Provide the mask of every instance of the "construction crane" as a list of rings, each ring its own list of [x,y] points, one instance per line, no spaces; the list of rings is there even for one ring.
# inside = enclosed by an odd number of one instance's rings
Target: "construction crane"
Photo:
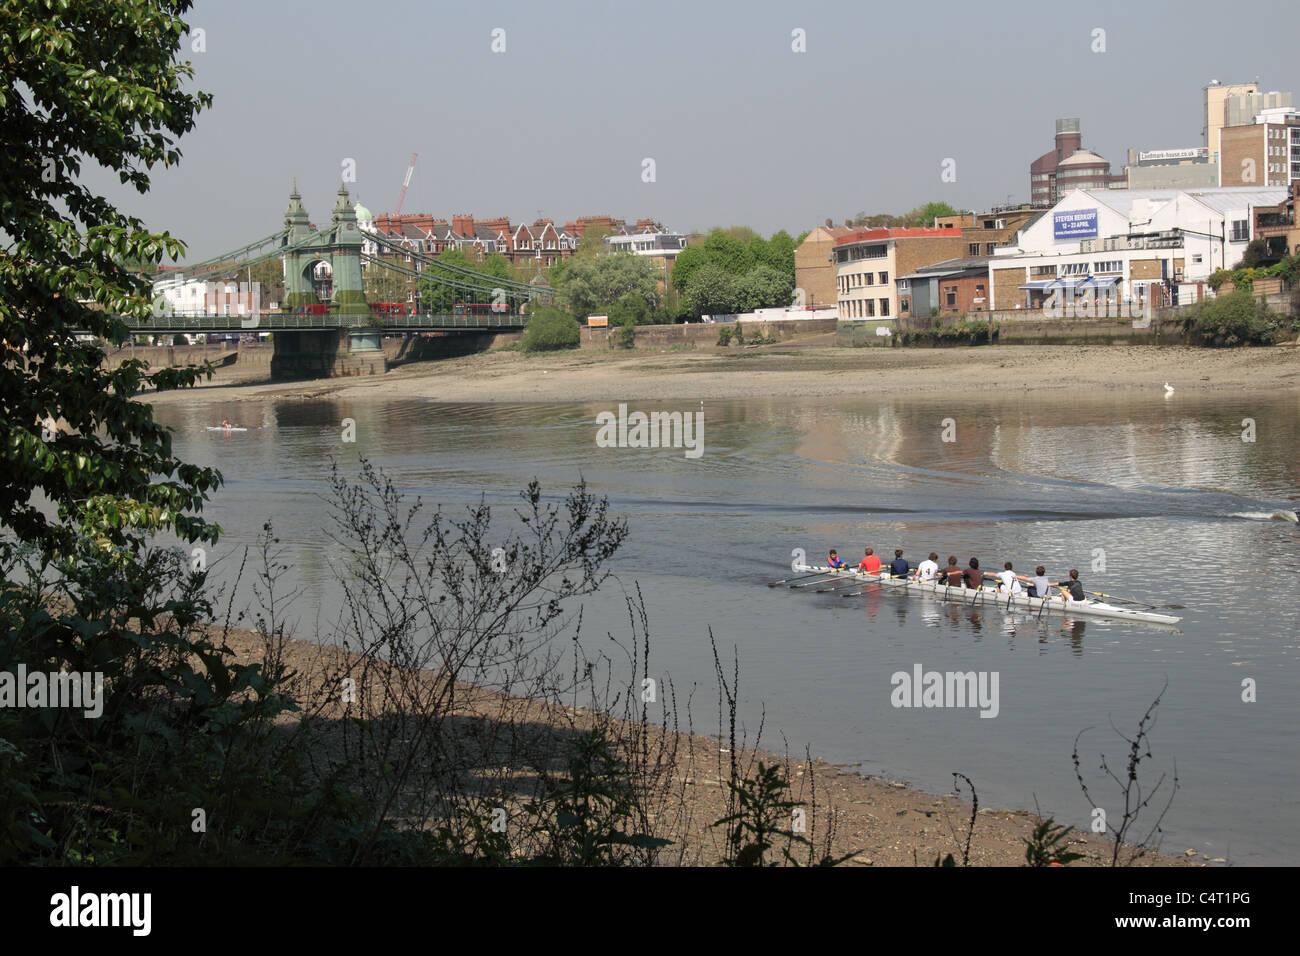
[[[401,192],[394,215],[400,215],[404,201],[418,157],[418,153],[413,153],[410,164],[404,178]]]

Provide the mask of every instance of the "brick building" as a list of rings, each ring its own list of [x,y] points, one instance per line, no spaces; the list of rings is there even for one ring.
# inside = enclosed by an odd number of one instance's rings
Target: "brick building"
[[[1252,123],[1238,126],[1225,126],[1219,129],[1219,186],[1287,186],[1300,179],[1300,111],[1286,108],[1260,110]]]
[[[835,256],[835,244],[837,240],[853,231],[849,226],[818,226],[809,233],[795,250],[795,283],[797,289],[802,290],[804,304],[809,306],[824,305],[837,301],[837,290]]]
[[[1078,118],[1056,119],[1055,148],[1032,162],[1030,168],[1030,202],[1040,206],[1056,202],[1070,189],[1097,189],[1125,183],[1125,175],[1110,175],[1110,163],[1098,154],[1082,147],[1080,122]]]
[[[840,318],[891,318],[910,314],[911,300],[900,301],[896,279],[918,272],[923,267],[953,259],[993,256],[996,250],[1014,239],[1020,231],[1042,213],[1024,206],[973,216],[974,226],[953,226],[849,230],[835,240],[837,298]]]
[[[989,310],[989,256],[957,258],[921,267],[916,272],[901,276],[897,279],[900,316],[926,317],[934,313],[941,315],[978,313]]]

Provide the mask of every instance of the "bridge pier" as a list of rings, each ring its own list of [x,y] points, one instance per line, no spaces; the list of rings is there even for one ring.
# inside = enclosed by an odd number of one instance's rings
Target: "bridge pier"
[[[377,330],[357,332],[341,329],[321,331],[277,330],[273,336],[273,355],[271,361],[271,380],[289,380],[383,374],[387,369],[387,360],[381,346],[380,334]]]

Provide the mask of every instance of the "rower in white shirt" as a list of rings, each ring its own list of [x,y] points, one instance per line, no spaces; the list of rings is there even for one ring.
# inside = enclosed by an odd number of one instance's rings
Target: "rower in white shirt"
[[[1007,591],[1013,594],[1021,593],[1022,589],[1019,578],[1013,571],[1012,562],[1007,561],[1004,565],[1004,570],[1000,572],[996,576],[999,581],[998,591]]]
[[[939,569],[937,561],[937,553],[931,552],[928,558],[920,563],[916,570],[916,581],[934,581]]]

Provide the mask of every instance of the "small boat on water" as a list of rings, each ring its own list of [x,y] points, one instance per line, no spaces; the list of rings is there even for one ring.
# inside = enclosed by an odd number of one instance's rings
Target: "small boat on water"
[[[802,564],[794,564],[792,571],[809,574],[824,574],[832,578],[841,577],[903,590],[909,593],[931,595],[942,600],[957,602],[972,606],[1011,610],[1020,609],[1039,614],[1054,613],[1175,626],[1183,618],[1134,608],[1123,607],[1092,600],[1065,601],[1058,597],[1038,598],[1021,593],[998,592],[996,588],[986,586],[977,589],[894,577],[886,571],[871,573]]]
[[[204,431],[207,432],[246,432],[250,429],[246,427],[236,426],[205,426]]]

